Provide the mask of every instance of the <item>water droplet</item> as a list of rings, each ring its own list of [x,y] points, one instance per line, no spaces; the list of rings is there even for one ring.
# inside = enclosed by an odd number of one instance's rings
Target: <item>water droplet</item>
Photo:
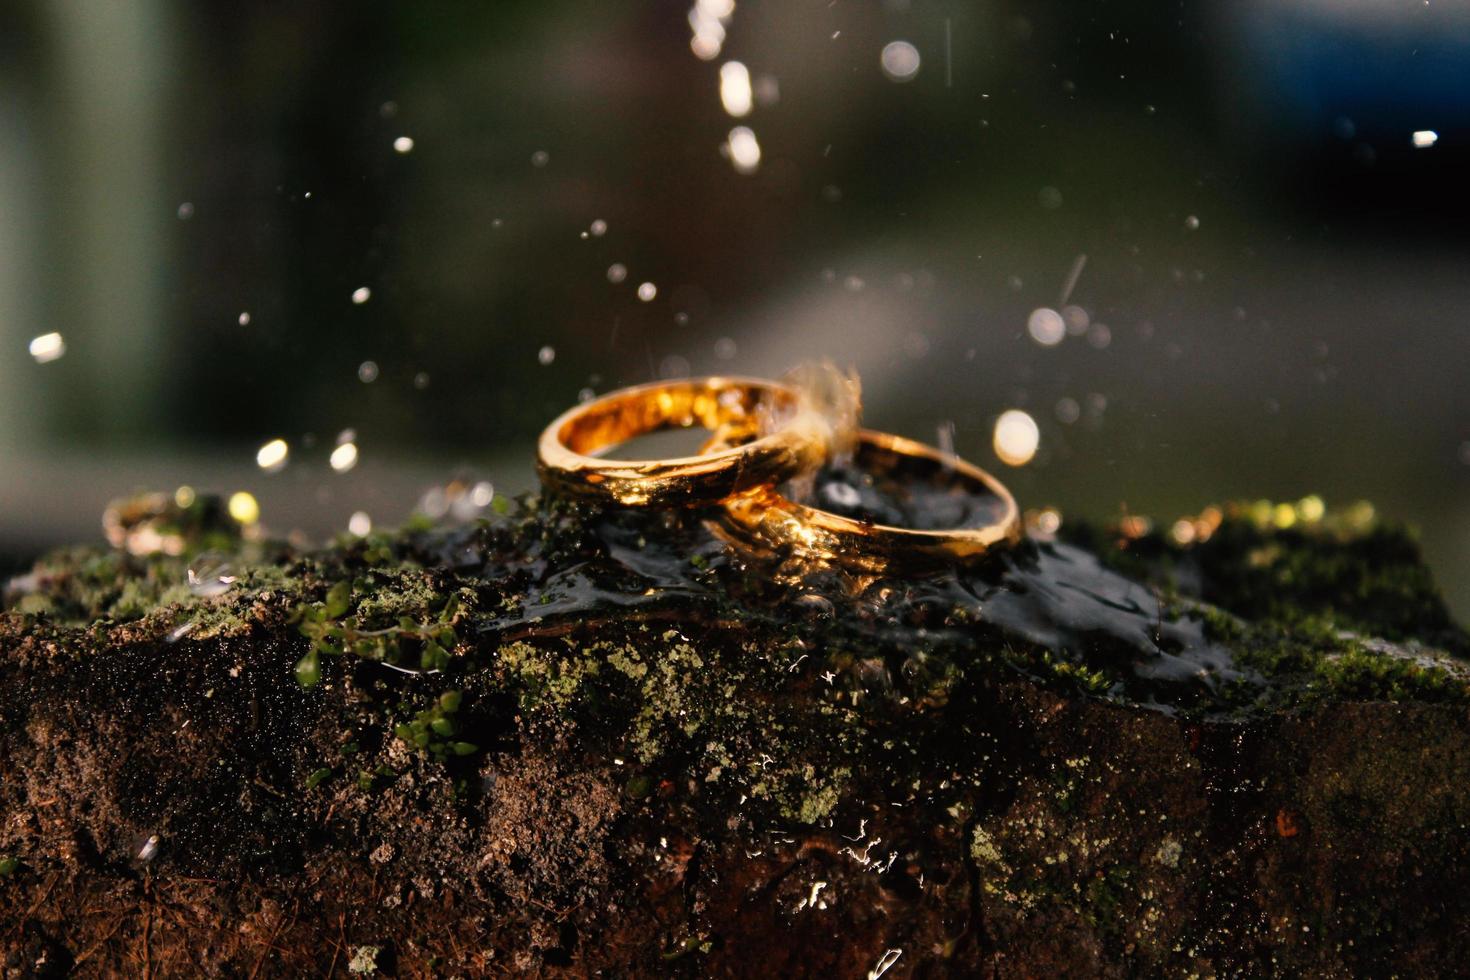
[[[621,263],[614,263],[608,269],[606,275],[609,282],[616,284],[623,282],[626,278],[628,273],[626,266]]]
[[[597,237],[601,237],[606,234],[608,227],[607,222],[601,219],[597,219],[592,221],[589,229],[592,236]]]
[[[62,335],[58,332],[52,332],[37,336],[30,341],[28,348],[30,354],[37,363],[42,364],[48,363],[58,360],[65,354],[67,349]]]
[[[371,297],[371,288],[364,286],[354,290],[351,296],[352,303],[356,305],[361,305],[367,302]]]
[[[1080,418],[1081,408],[1077,401],[1069,397],[1064,397],[1056,403],[1054,411],[1056,417],[1061,423],[1069,425],[1074,423]]]
[[[717,359],[725,361],[731,360],[737,355],[738,351],[737,344],[732,338],[726,337],[721,337],[714,343],[714,353]]]
[[[366,384],[371,383],[377,379],[379,375],[379,368],[375,361],[370,360],[366,360],[359,365],[357,373],[360,381]]]
[[[753,131],[744,125],[730,129],[725,146],[725,151],[737,172],[743,174],[752,174],[758,169],[762,155],[759,143]]]
[[[1432,147],[1437,143],[1439,137],[1436,131],[1432,130],[1420,130],[1413,132],[1411,139],[1413,147],[1421,149]]]
[[[1031,416],[1020,409],[1011,409],[1002,413],[997,420],[993,436],[994,451],[1001,461],[1012,466],[1021,466],[1031,461],[1039,447],[1039,428]]]
[[[547,344],[539,349],[537,357],[539,364],[543,366],[549,366],[555,361],[556,353],[555,348]]]
[[[194,216],[195,208],[194,204],[186,201],[181,203],[177,209],[177,216],[180,221],[188,221]]]
[[[240,491],[231,495],[227,504],[228,512],[233,519],[242,525],[249,526],[256,524],[260,517],[260,507],[255,497],[247,491]]]
[[[405,136],[401,136],[394,139],[393,143],[393,147],[396,152],[400,154],[408,154],[414,149],[415,143],[412,137]]]
[[[1105,349],[1111,344],[1111,330],[1106,324],[1099,322],[1091,325],[1087,333],[1087,342],[1096,349]]]
[[[346,441],[335,447],[329,457],[329,463],[332,469],[339,473],[348,472],[356,466],[358,461],[358,450],[354,442]]]
[[[531,159],[532,165],[537,168],[545,168],[549,162],[549,152],[542,150],[538,150],[533,153]]]
[[[916,76],[921,64],[920,54],[914,45],[906,41],[898,40],[885,45],[880,56],[880,62],[883,72],[891,81],[900,82],[910,81]]]
[[[857,488],[845,483],[835,481],[824,484],[821,493],[828,503],[834,506],[846,509],[856,508],[862,504],[861,495]]]
[[[1061,343],[1067,333],[1067,326],[1062,316],[1055,310],[1043,307],[1033,310],[1028,318],[1027,327],[1028,333],[1035,342],[1043,346],[1052,347]]]
[[[186,574],[189,589],[195,595],[202,598],[211,598],[219,596],[229,591],[238,579],[238,575],[232,564],[215,556],[207,553],[198,557],[188,568]]]
[[[1063,319],[1066,323],[1068,335],[1079,336],[1085,334],[1090,324],[1090,314],[1083,308],[1076,305],[1067,305],[1060,310]]]
[[[286,466],[289,458],[289,446],[284,439],[277,438],[269,441],[259,448],[256,455],[257,466],[268,473],[278,472]]]
[[[252,318],[250,313],[247,311],[243,311],[238,315],[237,320],[238,325],[242,326],[248,326],[251,322]]]
[[[1196,230],[1200,227],[1200,221],[1198,217],[1194,215],[1191,215],[1185,218],[1185,228],[1191,231]]]
[[[416,390],[424,390],[430,385],[430,376],[428,372],[420,372],[415,374],[413,381],[413,385]]]
[[[679,355],[671,355],[664,358],[659,364],[659,376],[663,379],[678,379],[685,378],[690,375],[691,367],[687,359]]]
[[[348,532],[357,537],[363,537],[370,533],[372,526],[370,515],[363,511],[356,511],[350,517],[348,523]]]
[[[750,75],[745,65],[737,61],[730,61],[720,67],[720,96],[723,107],[730,116],[738,118],[748,115],[753,107],[753,95]]]
[[[482,509],[489,506],[493,502],[494,492],[493,485],[487,481],[479,481],[472,487],[470,495],[471,502],[477,507]]]
[[[651,282],[645,282],[640,284],[637,290],[637,294],[639,299],[645,302],[650,302],[657,296],[657,288],[655,284]]]

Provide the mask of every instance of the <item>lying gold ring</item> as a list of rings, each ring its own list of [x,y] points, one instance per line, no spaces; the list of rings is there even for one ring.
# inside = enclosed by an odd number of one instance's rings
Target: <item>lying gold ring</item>
[[[539,473],[544,486],[573,495],[630,506],[664,507],[714,503],[759,486],[777,484],[821,466],[830,445],[830,429],[795,388],[764,380],[738,377],[707,377],[647,384],[623,389],[574,407],[554,420],[541,435],[538,448]],[[638,436],[670,428],[700,425],[715,432],[722,448],[697,456],[640,460],[605,459],[592,454]]]
[[[978,489],[998,499],[998,514],[982,526],[924,530],[868,522],[793,502],[771,486],[758,487],[727,501],[721,518],[712,525],[728,542],[768,552],[876,573],[896,565],[963,562],[982,556],[998,546],[1016,543],[1021,537],[1021,517],[1011,492],[994,477],[970,463],[920,443],[885,433],[862,429],[859,433],[853,464],[869,474],[897,474],[901,469],[927,479],[949,482],[969,490]]]

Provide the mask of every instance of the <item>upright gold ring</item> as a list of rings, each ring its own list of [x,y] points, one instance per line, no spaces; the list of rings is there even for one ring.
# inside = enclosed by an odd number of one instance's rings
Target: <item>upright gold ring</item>
[[[871,430],[859,432],[853,465],[869,474],[891,475],[949,482],[968,493],[978,490],[995,498],[994,512],[983,525],[932,530],[907,528],[864,521],[792,501],[769,485],[754,488],[727,501],[722,516],[712,525],[728,542],[748,548],[873,573],[897,567],[970,561],[1021,538],[1022,524],[1015,498],[1001,482],[975,465],[913,440]]]
[[[579,497],[630,506],[669,507],[716,503],[760,486],[778,484],[822,465],[830,443],[830,429],[795,388],[774,382],[742,377],[707,377],[647,384],[623,389],[574,407],[555,419],[541,435],[537,450],[541,481],[549,488]],[[595,454],[628,440],[660,430],[698,425],[713,431],[722,447],[700,455],[660,459],[610,459]]]

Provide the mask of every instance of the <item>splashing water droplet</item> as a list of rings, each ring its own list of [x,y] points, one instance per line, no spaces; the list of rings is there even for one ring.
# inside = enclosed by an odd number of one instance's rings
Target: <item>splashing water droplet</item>
[[[891,80],[897,82],[907,82],[913,79],[919,71],[921,60],[920,54],[914,45],[906,41],[898,40],[885,45],[880,56],[880,64],[885,75]]]
[[[738,61],[730,61],[720,67],[720,98],[725,111],[732,117],[740,118],[749,114],[753,106],[753,94],[750,74],[745,65]]]
[[[1012,466],[1021,466],[1031,461],[1039,448],[1039,428],[1030,415],[1020,409],[1011,409],[1002,413],[997,420],[993,436],[994,451],[1001,461]]]
[[[358,461],[358,450],[354,442],[348,441],[337,445],[329,456],[329,464],[334,471],[340,473],[348,472],[356,466]]]
[[[40,335],[31,340],[28,347],[29,353],[36,362],[40,364],[50,363],[59,359],[66,353],[66,345],[60,333],[53,332]]]
[[[359,305],[365,304],[371,297],[371,288],[364,286],[355,289],[351,295],[352,304]]]
[[[725,146],[725,151],[738,173],[745,174],[754,173],[759,167],[761,159],[761,148],[753,131],[744,125],[730,129]]]
[[[227,508],[230,515],[233,519],[242,525],[249,526],[256,524],[260,517],[260,507],[255,497],[247,491],[240,491],[231,495],[228,501]]]
[[[1028,318],[1027,327],[1028,333],[1035,342],[1043,346],[1051,347],[1060,344],[1066,335],[1067,327],[1065,320],[1057,311],[1044,307],[1033,310]]]
[[[399,136],[393,142],[393,148],[397,153],[406,155],[414,150],[415,144],[413,138],[406,136]]]
[[[269,441],[259,448],[256,455],[257,466],[268,473],[280,472],[287,465],[289,458],[289,446],[284,439],[277,438]]]

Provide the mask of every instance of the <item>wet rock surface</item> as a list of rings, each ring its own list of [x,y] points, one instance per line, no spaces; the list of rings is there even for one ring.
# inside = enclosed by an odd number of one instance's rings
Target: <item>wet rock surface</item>
[[[1142,529],[1070,528],[1065,541],[1032,541],[985,567],[920,577],[859,578],[731,552],[696,515],[602,513],[527,500],[488,520],[455,527],[414,526],[310,551],[218,534],[171,557],[79,549],[56,554],[7,588],[0,630],[0,966],[6,975],[395,975],[1279,976],[1454,975],[1470,949],[1470,741],[1465,634],[1449,620],[1409,536],[1348,514],[1281,529],[1229,509],[1189,546]]]

